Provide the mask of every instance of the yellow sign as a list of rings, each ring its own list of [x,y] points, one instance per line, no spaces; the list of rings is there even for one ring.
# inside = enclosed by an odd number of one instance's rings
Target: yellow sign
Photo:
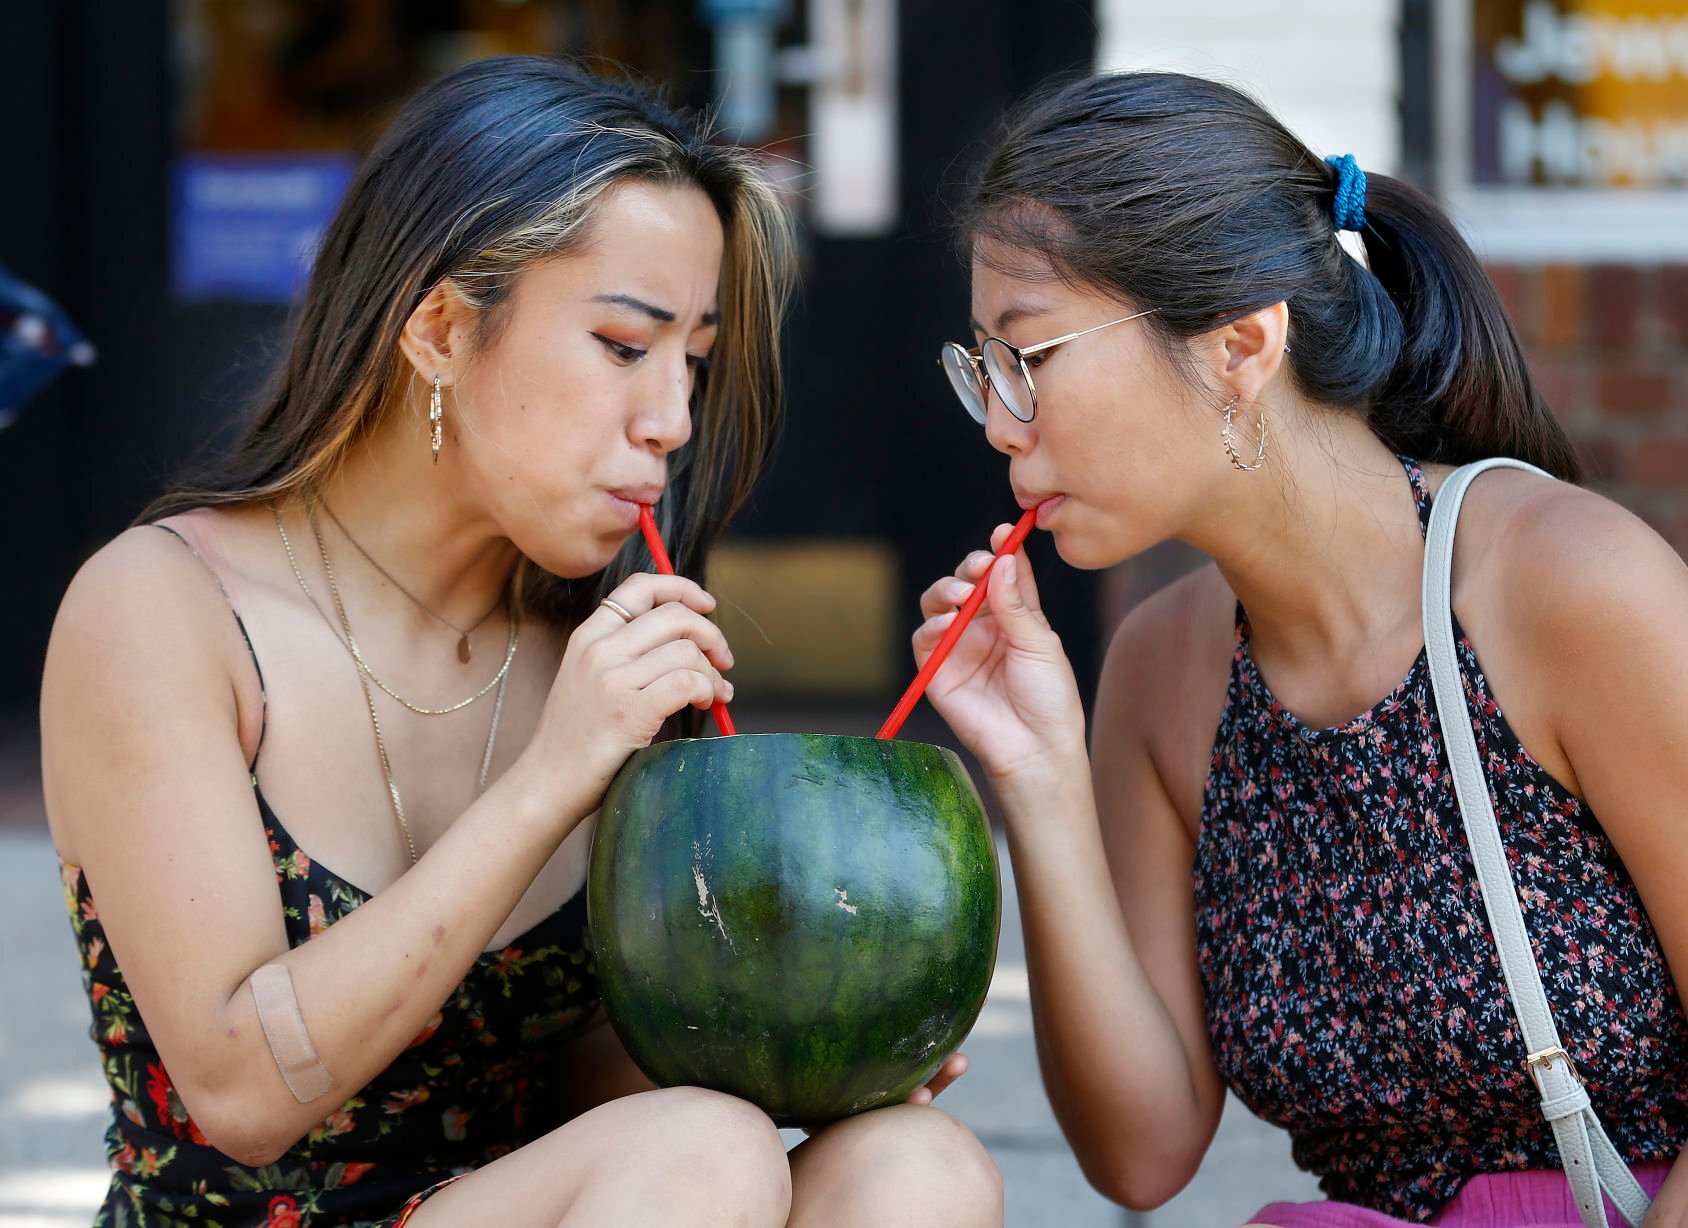
[[[1486,187],[1679,188],[1688,184],[1688,0],[1471,0],[1472,65],[1470,183]]]

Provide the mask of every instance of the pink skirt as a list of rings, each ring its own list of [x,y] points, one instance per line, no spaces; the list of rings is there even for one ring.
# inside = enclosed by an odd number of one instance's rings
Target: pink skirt
[[[1478,1175],[1467,1182],[1457,1196],[1427,1222],[1435,1228],[1518,1228],[1521,1224],[1539,1228],[1583,1228],[1565,1173],[1559,1170],[1529,1170]],[[1407,1221],[1351,1204],[1323,1200],[1318,1202],[1267,1204],[1250,1221],[1282,1228],[1410,1228]],[[1635,1164],[1631,1169],[1650,1198],[1656,1197],[1673,1165],[1666,1160]],[[1606,1206],[1609,1224],[1621,1226],[1624,1222],[1608,1199]]]

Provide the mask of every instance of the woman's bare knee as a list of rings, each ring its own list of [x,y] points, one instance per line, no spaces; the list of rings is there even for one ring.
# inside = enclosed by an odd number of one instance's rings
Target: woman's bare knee
[[[645,1093],[627,1100],[641,1101],[638,1116],[622,1139],[621,1163],[638,1171],[642,1182],[662,1181],[685,1194],[700,1211],[710,1208],[720,1211],[721,1223],[783,1226],[790,1209],[791,1179],[783,1143],[771,1119],[758,1108],[736,1097],[700,1088],[680,1087]],[[572,1211],[563,1224],[602,1222]],[[713,1222],[707,1214],[697,1222]]]
[[[1001,1174],[993,1159],[973,1132],[945,1111],[931,1107],[899,1106],[910,1110],[899,1124],[901,1137],[894,1142],[906,1159],[911,1179],[924,1189],[946,1213],[945,1224],[983,1228],[1002,1224],[1004,1198]]]
[[[934,1225],[957,1228],[993,1228],[1003,1222],[1003,1196],[1001,1176],[982,1144],[967,1128],[940,1109],[902,1105],[875,1111],[833,1125],[796,1150],[792,1158],[794,1184],[792,1226],[829,1223],[828,1210],[848,1205],[855,1215],[894,1214],[905,1223],[911,1207],[928,1207]]]
[[[728,1094],[695,1087],[677,1087],[645,1094],[659,1104],[658,1115],[663,1123],[662,1130],[677,1142],[701,1144],[717,1151],[758,1151],[783,1157],[784,1149],[778,1130],[766,1113],[747,1101]]]
[[[466,1223],[496,1223],[513,1228],[569,1228],[588,1225],[656,1223],[697,1228],[731,1225],[777,1228],[785,1224],[790,1209],[790,1172],[778,1132],[766,1115],[742,1100],[693,1087],[642,1093],[606,1103],[441,1191],[419,1208],[411,1223],[418,1228]]]

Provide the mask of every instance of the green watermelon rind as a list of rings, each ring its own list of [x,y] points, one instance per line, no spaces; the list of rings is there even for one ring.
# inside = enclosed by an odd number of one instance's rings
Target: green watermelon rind
[[[633,756],[610,786],[600,811],[588,869],[588,916],[599,982],[611,1023],[638,1067],[658,1086],[701,1085],[756,1102],[780,1125],[815,1126],[904,1098],[929,1079],[978,1019],[994,968],[1002,905],[995,848],[979,795],[954,752],[924,743],[807,734],[771,734],[663,742]],[[777,807],[778,821],[757,820]]]

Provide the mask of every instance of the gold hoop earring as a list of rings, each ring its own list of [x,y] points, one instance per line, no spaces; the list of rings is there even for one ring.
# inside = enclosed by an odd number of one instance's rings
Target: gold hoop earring
[[[437,465],[442,443],[443,413],[442,380],[437,373],[433,379],[430,405],[429,420],[431,424],[431,446],[433,463]]]
[[[1252,463],[1245,462],[1236,445],[1233,434],[1235,419],[1239,409],[1239,397],[1233,396],[1224,408],[1224,424],[1222,430],[1222,441],[1231,463],[1237,470],[1254,473],[1264,465],[1267,449],[1267,421],[1264,409],[1259,413],[1259,437],[1255,456]]]

